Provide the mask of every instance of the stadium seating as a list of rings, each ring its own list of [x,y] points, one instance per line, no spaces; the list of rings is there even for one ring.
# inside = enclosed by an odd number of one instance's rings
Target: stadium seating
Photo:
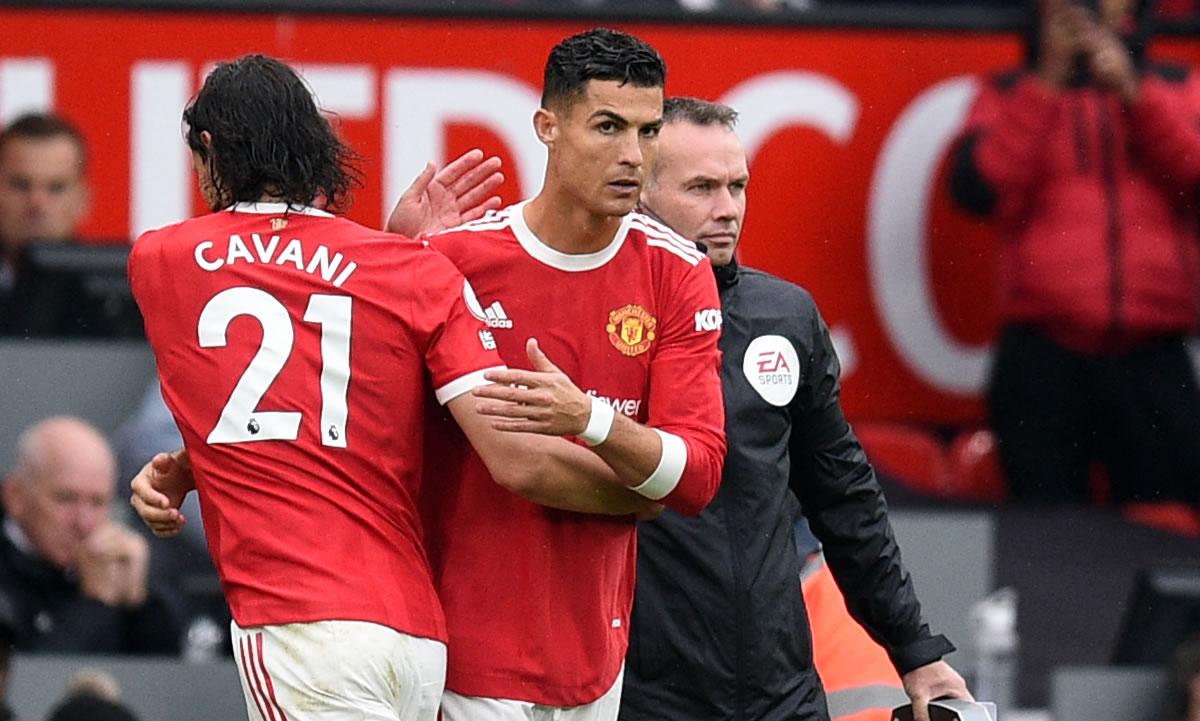
[[[1144,502],[1126,504],[1121,510],[1123,518],[1130,521],[1162,530],[1193,538],[1200,538],[1200,510],[1188,504],[1176,502]]]
[[[1008,495],[993,435],[987,430],[973,429],[962,432],[948,445],[932,432],[918,427],[897,424],[873,422],[855,425],[855,430],[871,461],[881,472],[905,484],[908,489],[920,494],[943,500],[971,503],[996,504],[1004,502]]]
[[[959,499],[998,504],[1007,500],[1008,490],[999,458],[995,437],[989,430],[983,429],[966,430],[955,437],[948,450],[948,471],[953,487],[953,496]]]
[[[885,422],[865,422],[854,426],[854,431],[862,444],[870,461],[879,471],[900,481],[915,492],[936,497],[945,497],[948,472],[945,448],[940,439],[932,433],[917,427]]]

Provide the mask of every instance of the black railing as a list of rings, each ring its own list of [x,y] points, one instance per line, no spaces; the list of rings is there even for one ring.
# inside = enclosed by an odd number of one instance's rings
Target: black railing
[[[0,0],[0,7],[145,10],[150,11],[210,11],[252,13],[302,13],[389,16],[421,16],[539,20],[570,20],[622,23],[634,22],[750,25],[774,27],[874,27],[887,29],[1009,31],[1020,28],[1027,9],[1024,4],[1011,2],[841,2],[823,5],[818,3],[806,10],[786,9],[770,12],[724,8],[711,12],[690,12],[684,9],[647,4],[636,12],[625,7],[576,4],[567,0],[511,5],[499,0]],[[1160,29],[1163,34],[1194,34],[1200,31],[1200,16],[1187,21],[1162,22]]]

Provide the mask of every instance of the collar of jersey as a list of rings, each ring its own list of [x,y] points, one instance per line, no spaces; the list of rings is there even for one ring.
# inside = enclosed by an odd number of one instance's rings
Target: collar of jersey
[[[525,200],[511,207],[511,221],[513,233],[525,251],[535,259],[551,267],[568,272],[578,272],[594,270],[603,266],[617,254],[624,242],[629,230],[631,214],[627,214],[623,219],[611,242],[600,250],[585,254],[567,254],[548,246],[537,237],[528,226],[524,217],[524,209],[529,201]]]
[[[289,213],[321,217],[335,217],[330,212],[308,206],[294,205],[283,202],[239,202],[225,209],[232,212],[272,215],[280,215]]]

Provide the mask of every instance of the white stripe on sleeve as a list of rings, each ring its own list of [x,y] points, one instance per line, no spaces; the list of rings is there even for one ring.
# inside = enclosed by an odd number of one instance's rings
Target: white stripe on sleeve
[[[686,444],[679,436],[654,428],[655,432],[659,434],[662,442],[662,454],[658,465],[654,472],[641,484],[630,489],[649,499],[657,501],[663,498],[673,491],[678,484],[686,466],[688,454]]]
[[[435,390],[435,396],[440,405],[444,405],[458,396],[470,391],[479,386],[490,384],[484,377],[485,373],[494,370],[505,370],[508,366],[501,365],[479,370],[460,377],[443,385]]]

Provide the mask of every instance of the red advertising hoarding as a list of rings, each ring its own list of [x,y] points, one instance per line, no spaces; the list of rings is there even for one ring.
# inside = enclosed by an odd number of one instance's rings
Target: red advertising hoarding
[[[802,284],[814,294],[835,334],[845,368],[844,401],[852,418],[955,424],[976,421],[994,323],[991,306],[993,242],[987,229],[954,210],[944,193],[945,152],[984,76],[1016,62],[1021,52],[1015,36],[994,33],[649,24],[626,24],[624,28],[655,44],[669,63],[668,92],[721,100],[741,111],[740,132],[752,161],[747,220],[741,260]],[[367,182],[349,214],[361,222],[379,225],[389,204],[428,159],[443,161],[476,144],[501,155],[506,165],[505,201],[537,192],[545,156],[530,129],[546,53],[557,40],[586,26],[579,23],[503,20],[0,9],[0,121],[26,110],[53,108],[79,123],[89,141],[93,207],[84,231],[88,237],[119,240],[201,210],[181,136],[180,112],[212,63],[250,52],[274,54],[300,66],[323,107],[337,114],[344,136],[366,160]],[[1200,63],[1200,40],[1163,40],[1156,54]]]

